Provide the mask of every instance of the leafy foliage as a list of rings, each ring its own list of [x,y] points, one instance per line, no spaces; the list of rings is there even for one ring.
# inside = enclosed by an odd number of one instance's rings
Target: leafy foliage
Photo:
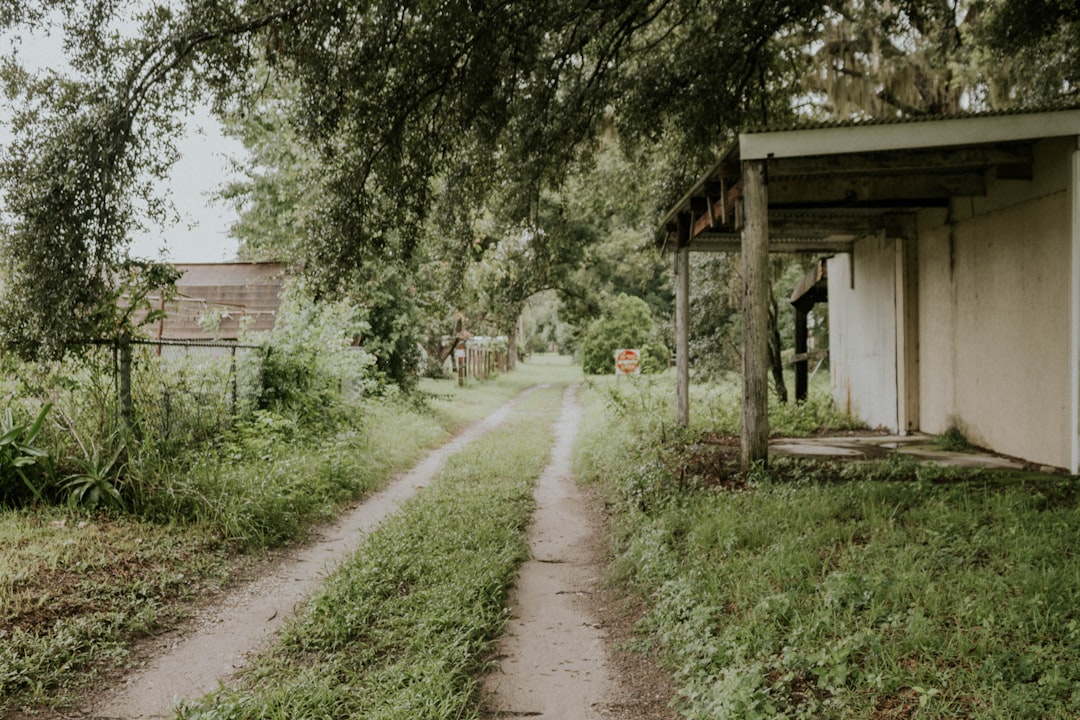
[[[306,271],[321,291],[339,290],[391,267],[410,274],[409,260],[426,236],[425,222],[433,208],[449,209],[441,226],[462,230],[456,241],[467,247],[473,238],[466,220],[495,195],[495,213],[506,227],[524,228],[536,238],[563,235],[537,219],[546,191],[555,189],[611,109],[633,100],[651,109],[660,93],[636,94],[627,88],[654,87],[657,74],[669,75],[667,50],[686,49],[715,16],[726,18],[718,27],[758,38],[751,50],[740,49],[732,83],[716,82],[729,89],[730,111],[742,107],[752,68],[774,31],[812,6],[770,3],[747,14],[739,3],[717,0],[691,14],[678,3],[483,2],[422,3],[408,8],[392,1],[354,5],[310,0],[297,3],[180,4],[175,10],[155,5],[141,15],[138,30],[129,37],[112,31],[126,3],[102,4],[86,18],[71,10],[60,14],[70,45],[73,74],[39,79],[8,66],[8,87],[27,102],[18,122],[20,139],[9,154],[3,176],[14,220],[7,235],[9,343],[28,355],[61,356],[70,339],[97,335],[99,310],[107,304],[105,280],[122,259],[129,228],[148,219],[161,219],[164,206],[150,192],[147,178],[162,174],[173,157],[168,141],[176,129],[173,113],[199,96],[210,95],[217,109],[242,112],[266,84],[251,81],[268,72],[275,87],[288,87],[289,101],[278,106],[288,120],[270,129],[294,131],[301,153],[269,161],[297,169],[308,190],[298,194],[304,218],[284,223],[284,244],[297,229]],[[53,3],[25,2],[7,20],[46,22]],[[62,277],[63,294],[35,293],[34,277]],[[48,317],[72,318],[61,333],[45,324]],[[729,69],[733,64],[712,61],[683,67]],[[736,117],[713,112],[696,117]],[[691,77],[673,72],[684,86]]]
[[[996,105],[1013,105],[1059,103],[1075,103],[1080,95],[1080,12],[1073,3],[1050,0],[1000,0],[987,5],[980,25],[973,34],[973,38],[983,49],[981,59],[987,66],[997,66]]]
[[[645,302],[639,298],[619,294],[605,310],[602,317],[593,322],[586,331],[582,347],[583,368],[587,374],[608,374],[613,372],[615,351],[621,348],[636,348],[642,350],[641,361],[642,372],[657,372],[667,368],[669,363],[667,348],[656,337],[656,331],[649,308]]]
[[[365,309],[345,301],[314,303],[303,284],[294,284],[285,292],[274,329],[263,340],[263,363],[260,369],[261,392],[258,403],[262,409],[289,409],[303,413],[318,413],[345,398],[352,399],[374,390],[373,367],[377,361],[368,348],[356,346],[356,340],[366,335],[370,326]]]
[[[73,506],[82,505],[91,508],[102,506],[113,509],[123,510],[125,506],[121,493],[117,486],[117,477],[122,470],[121,457],[127,452],[125,443],[116,441],[111,448],[103,448],[93,444],[86,458],[70,458],[79,467],[79,471],[67,477],[62,485],[62,490],[68,493],[68,505]]]
[[[606,292],[639,294],[663,317],[670,299],[655,275],[631,288],[605,267],[615,246],[636,250],[648,245],[647,229],[740,126],[798,117],[896,116],[1074,98],[1079,77],[1076,11],[1066,4],[1037,0],[850,2],[842,0],[704,0],[635,0],[619,3],[566,0],[421,2],[310,0],[157,3],[97,2],[89,12],[54,0],[25,0],[5,5],[0,21],[13,30],[56,31],[64,36],[70,69],[33,75],[11,61],[2,66],[5,89],[18,106],[14,140],[0,166],[7,207],[0,342],[27,357],[58,357],[111,329],[110,307],[131,228],[168,219],[168,204],[151,189],[173,160],[178,111],[207,99],[256,152],[246,182],[226,192],[245,212],[239,233],[250,257],[279,256],[303,268],[318,296],[361,295],[370,283],[383,295],[371,317],[371,333],[387,346],[376,355],[388,376],[407,380],[419,327],[473,302],[504,327],[533,292],[557,286],[569,301],[565,319],[591,317]],[[614,143],[624,149],[631,172],[591,162]],[[478,295],[469,299],[451,291],[477,259]],[[437,300],[415,286],[417,280],[446,289]],[[605,190],[579,198],[595,179]],[[599,293],[583,290],[596,283],[612,285]]]
[[[12,487],[16,480],[20,480],[25,488],[38,500],[43,500],[42,491],[29,474],[30,468],[49,456],[47,452],[34,444],[42,430],[46,418],[52,405],[46,402],[41,408],[36,418],[30,423],[16,422],[11,406],[6,407],[0,419],[0,502],[9,503],[18,498],[20,493],[16,487]]]

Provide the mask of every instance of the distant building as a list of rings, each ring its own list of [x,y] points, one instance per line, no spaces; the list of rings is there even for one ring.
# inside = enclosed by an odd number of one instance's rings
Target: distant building
[[[176,285],[177,298],[164,304],[166,318],[144,327],[150,339],[179,340],[237,340],[243,332],[271,330],[275,324],[286,274],[285,267],[279,263],[238,263],[221,263],[179,264],[175,266],[182,274]]]

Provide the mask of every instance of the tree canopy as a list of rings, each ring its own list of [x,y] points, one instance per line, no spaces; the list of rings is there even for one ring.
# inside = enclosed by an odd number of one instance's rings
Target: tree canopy
[[[28,73],[12,55],[0,68],[6,95],[16,103],[12,141],[0,163],[5,206],[0,344],[27,357],[56,357],[104,333],[102,314],[123,268],[131,228],[164,221],[169,206],[152,188],[175,158],[172,141],[185,108],[200,100],[252,132],[266,168],[252,213],[269,212],[259,236],[244,241],[249,252],[284,247],[318,292],[351,292],[380,277],[400,277],[391,285],[409,292],[420,248],[435,241],[457,248],[441,257],[480,258],[499,242],[506,261],[494,285],[512,306],[521,295],[553,284],[536,269],[577,263],[594,234],[564,194],[569,175],[586,168],[602,137],[614,137],[646,176],[639,189],[651,207],[665,207],[739,127],[807,112],[887,114],[1074,98],[1080,73],[1077,10],[1054,0],[753,0],[240,0],[212,4],[198,0],[94,0],[76,5],[55,0],[13,0],[0,8],[0,26],[12,35],[50,30],[64,36],[68,69]],[[855,96],[878,98],[876,107],[837,102]],[[465,268],[449,263],[448,275],[461,277]],[[896,92],[905,77],[916,94]],[[1016,17],[1036,17],[1019,31]],[[526,247],[514,259],[514,241]]]

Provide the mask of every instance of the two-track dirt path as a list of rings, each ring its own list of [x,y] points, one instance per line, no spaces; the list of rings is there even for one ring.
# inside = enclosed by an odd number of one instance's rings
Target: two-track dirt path
[[[485,679],[485,718],[550,718],[584,720],[607,718],[635,720],[673,716],[667,706],[668,690],[661,675],[642,658],[616,648],[628,631],[626,614],[608,606],[617,602],[605,585],[606,544],[593,501],[575,482],[572,475],[572,450],[582,413],[576,399],[577,387],[566,389],[549,462],[539,479],[535,495],[537,506],[529,530],[531,558],[523,564],[509,602],[515,613],[496,649],[499,668]]]
[[[503,669],[488,680],[488,715],[493,718],[544,717],[564,719],[668,717],[662,678],[640,660],[612,647],[613,641],[625,635],[628,616],[605,605],[602,581],[604,550],[595,512],[569,475],[572,443],[581,415],[574,389],[566,391],[551,460],[537,487],[538,507],[529,533],[534,558],[524,565],[511,601],[516,616],[499,648]],[[321,533],[319,541],[279,558],[264,574],[204,609],[190,628],[153,648],[143,666],[113,687],[87,700],[81,717],[120,719],[171,717],[176,702],[195,699],[225,683],[244,665],[246,656],[267,646],[286,619],[343,559],[356,549],[370,531],[434,478],[448,457],[511,416],[523,393],[437,450],[381,492],[371,496]]]

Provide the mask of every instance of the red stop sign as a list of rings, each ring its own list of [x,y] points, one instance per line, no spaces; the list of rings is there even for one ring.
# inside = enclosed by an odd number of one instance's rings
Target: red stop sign
[[[617,371],[623,374],[633,374],[638,372],[640,360],[639,351],[635,349],[621,349],[616,352],[615,359]]]

